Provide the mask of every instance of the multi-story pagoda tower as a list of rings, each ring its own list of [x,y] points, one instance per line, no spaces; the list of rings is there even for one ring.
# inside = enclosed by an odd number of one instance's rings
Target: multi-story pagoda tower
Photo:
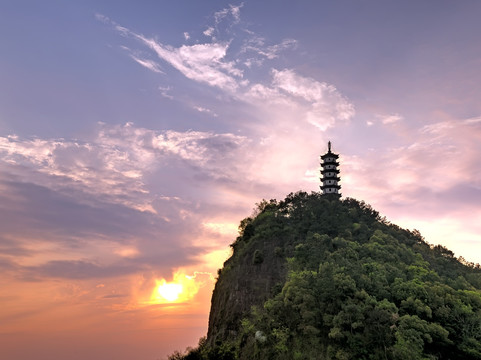
[[[328,145],[328,152],[320,157],[322,161],[321,162],[322,169],[321,172],[322,176],[321,180],[322,182],[322,186],[320,186],[323,195],[336,197],[339,198],[341,197],[340,190],[341,186],[338,184],[340,180],[338,167],[339,165],[338,159],[339,155],[331,152],[331,143],[329,140]]]

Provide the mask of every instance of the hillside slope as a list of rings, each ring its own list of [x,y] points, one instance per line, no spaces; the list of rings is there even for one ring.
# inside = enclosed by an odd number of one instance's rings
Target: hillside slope
[[[279,202],[273,200],[259,204],[257,214],[241,222],[240,235],[232,245],[233,255],[224,264],[213,292],[207,339],[202,341],[198,348],[173,358],[186,359],[481,359],[481,273],[479,265],[463,264],[445,247],[428,245],[418,233],[404,230],[384,220],[370,206],[352,199],[330,200],[315,193],[310,194],[298,192]]]

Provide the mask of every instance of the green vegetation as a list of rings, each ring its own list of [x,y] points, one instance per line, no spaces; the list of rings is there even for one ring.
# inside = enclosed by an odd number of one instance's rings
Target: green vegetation
[[[368,205],[353,199],[330,200],[315,193],[298,192],[279,202],[274,200],[260,202],[254,216],[242,220],[239,229],[240,235],[232,245],[233,254],[221,270],[213,295],[207,340],[202,338],[198,348],[174,354],[169,359],[409,359],[481,359],[481,270],[479,265],[469,264],[442,246],[428,245],[417,231],[408,231],[390,223]]]

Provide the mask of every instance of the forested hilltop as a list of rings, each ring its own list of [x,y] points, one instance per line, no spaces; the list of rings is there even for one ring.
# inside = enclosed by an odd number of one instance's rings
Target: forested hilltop
[[[213,295],[207,338],[202,338],[197,348],[171,355],[170,359],[447,359],[481,359],[481,270],[479,265],[467,263],[442,246],[429,245],[417,231],[408,231],[388,222],[366,203],[348,198],[343,200],[329,199],[317,193],[298,192],[279,202],[275,200],[260,202],[254,215],[241,221],[239,236],[232,245],[233,253],[220,271]]]

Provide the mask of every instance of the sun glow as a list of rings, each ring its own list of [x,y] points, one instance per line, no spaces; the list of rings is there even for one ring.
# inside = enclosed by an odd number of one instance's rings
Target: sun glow
[[[164,279],[156,280],[156,285],[150,299],[150,303],[156,304],[173,303],[178,303],[185,302],[193,298],[197,293],[201,285],[202,284],[196,282],[196,276],[190,276],[178,271],[179,272],[174,273],[172,282],[168,282]]]
[[[172,283],[168,283],[163,280],[162,283],[157,286],[157,289],[158,295],[167,301],[170,302],[176,301],[179,297],[183,290],[183,288],[182,284]]]

